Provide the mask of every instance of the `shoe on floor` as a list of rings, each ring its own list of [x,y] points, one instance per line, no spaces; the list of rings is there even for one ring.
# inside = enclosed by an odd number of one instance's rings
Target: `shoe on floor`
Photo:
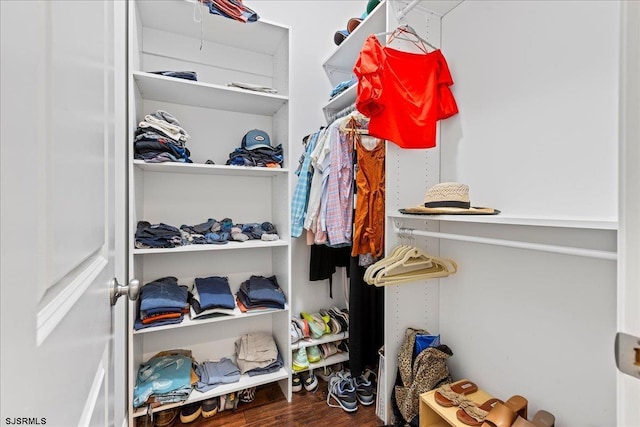
[[[296,350],[295,350],[293,354],[293,358],[292,367],[294,371],[303,371],[309,368],[309,361],[307,356],[306,347],[302,347]]]
[[[327,400],[327,405],[331,407],[339,407],[348,412],[355,412],[358,408],[358,402],[354,382],[349,374],[339,373],[332,377],[329,382]]]
[[[202,406],[201,402],[197,402],[189,404],[182,406],[180,413],[180,419],[181,423],[190,423],[194,421],[201,415],[202,411]]]
[[[219,405],[219,397],[212,397],[214,398],[207,399],[202,402],[202,414],[203,418],[208,418],[212,417],[217,414]]]
[[[373,388],[372,382],[366,377],[363,374],[354,378],[356,393],[357,400],[363,405],[368,406],[374,403],[374,399]]]
[[[256,387],[251,387],[246,389],[240,390],[237,394],[237,395],[239,402],[248,403],[252,402],[255,400],[256,394]]]
[[[328,383],[331,377],[337,373],[343,371],[343,363],[338,363],[330,366],[325,366],[321,369],[317,370],[316,376]]]
[[[305,389],[310,392],[316,392],[319,387],[319,383],[313,371],[310,371],[308,375],[305,378],[303,382],[304,386]]]
[[[178,417],[180,411],[178,408],[174,408],[157,413],[155,421],[155,427],[170,427],[174,425]]]
[[[302,380],[299,373],[293,373],[292,378],[292,392],[300,392],[302,389]]]
[[[227,395],[226,394],[225,410],[231,410],[235,411],[237,409],[238,403],[239,402],[237,396],[235,392],[232,392]]]

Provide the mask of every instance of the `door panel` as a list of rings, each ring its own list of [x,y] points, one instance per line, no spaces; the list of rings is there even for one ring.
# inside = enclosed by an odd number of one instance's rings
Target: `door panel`
[[[125,196],[114,188],[116,114],[114,57],[125,51],[114,52],[114,5],[112,1],[36,1],[30,2],[0,2],[2,61],[1,86],[1,236],[2,419],[5,424],[43,424],[57,426],[107,426],[123,420],[114,420],[111,393],[114,357],[125,357],[113,354],[112,310],[109,301],[108,283],[113,278],[116,260],[123,264],[124,253],[115,251],[114,221],[116,216],[114,198]]]

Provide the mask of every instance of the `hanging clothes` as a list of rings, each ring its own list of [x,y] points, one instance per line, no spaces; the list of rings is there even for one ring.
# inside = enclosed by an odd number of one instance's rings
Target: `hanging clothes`
[[[375,370],[378,363],[378,350],[384,345],[384,288],[367,285],[363,278],[366,268],[359,265],[359,257],[351,257],[349,273],[349,365],[351,373],[354,378],[364,373],[367,368]]]
[[[342,245],[350,245],[352,240],[353,216],[353,134],[340,131],[340,124],[349,118],[343,118],[330,136],[330,165],[327,189],[325,223],[329,244],[333,246]]]
[[[374,148],[368,149],[361,139],[369,137],[355,133],[357,160],[356,183],[356,200],[352,249],[352,256],[371,254],[372,258],[378,258],[383,255],[384,247],[385,200],[385,147],[384,140],[376,140]]]
[[[291,233],[292,237],[299,237],[302,233],[304,222],[304,217],[307,210],[311,181],[313,174],[313,169],[311,163],[311,154],[315,148],[319,135],[322,133],[319,131],[310,135],[308,140],[303,161],[297,173],[298,177],[298,181],[293,195],[291,213]]]
[[[354,72],[358,79],[356,106],[360,112],[370,117],[369,134],[393,142],[403,148],[431,148],[436,146],[436,122],[458,113],[457,105],[449,87],[453,82],[446,60],[439,49],[425,54],[401,51],[382,45],[375,35],[370,35],[364,43],[354,68]]]

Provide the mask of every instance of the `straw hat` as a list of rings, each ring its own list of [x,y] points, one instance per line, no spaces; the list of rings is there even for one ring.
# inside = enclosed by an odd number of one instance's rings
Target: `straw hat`
[[[451,182],[446,182],[435,185],[427,190],[425,197],[424,204],[414,207],[400,209],[400,213],[413,214],[458,214],[493,215],[501,212],[493,208],[485,207],[472,207],[469,198],[469,188],[466,184]]]

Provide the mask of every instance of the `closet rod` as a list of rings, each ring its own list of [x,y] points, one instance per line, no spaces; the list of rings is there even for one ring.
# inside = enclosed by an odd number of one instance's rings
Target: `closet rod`
[[[397,20],[400,22],[413,8],[419,4],[421,0],[412,0],[408,5],[399,11],[396,15]]]
[[[426,231],[400,227],[394,227],[396,234],[412,235],[438,238],[442,239],[464,241],[468,242],[486,244],[547,252],[610,260],[617,260],[617,253],[612,251],[607,251],[591,249],[587,249],[563,246],[516,241],[501,239],[471,236],[447,233]]]

